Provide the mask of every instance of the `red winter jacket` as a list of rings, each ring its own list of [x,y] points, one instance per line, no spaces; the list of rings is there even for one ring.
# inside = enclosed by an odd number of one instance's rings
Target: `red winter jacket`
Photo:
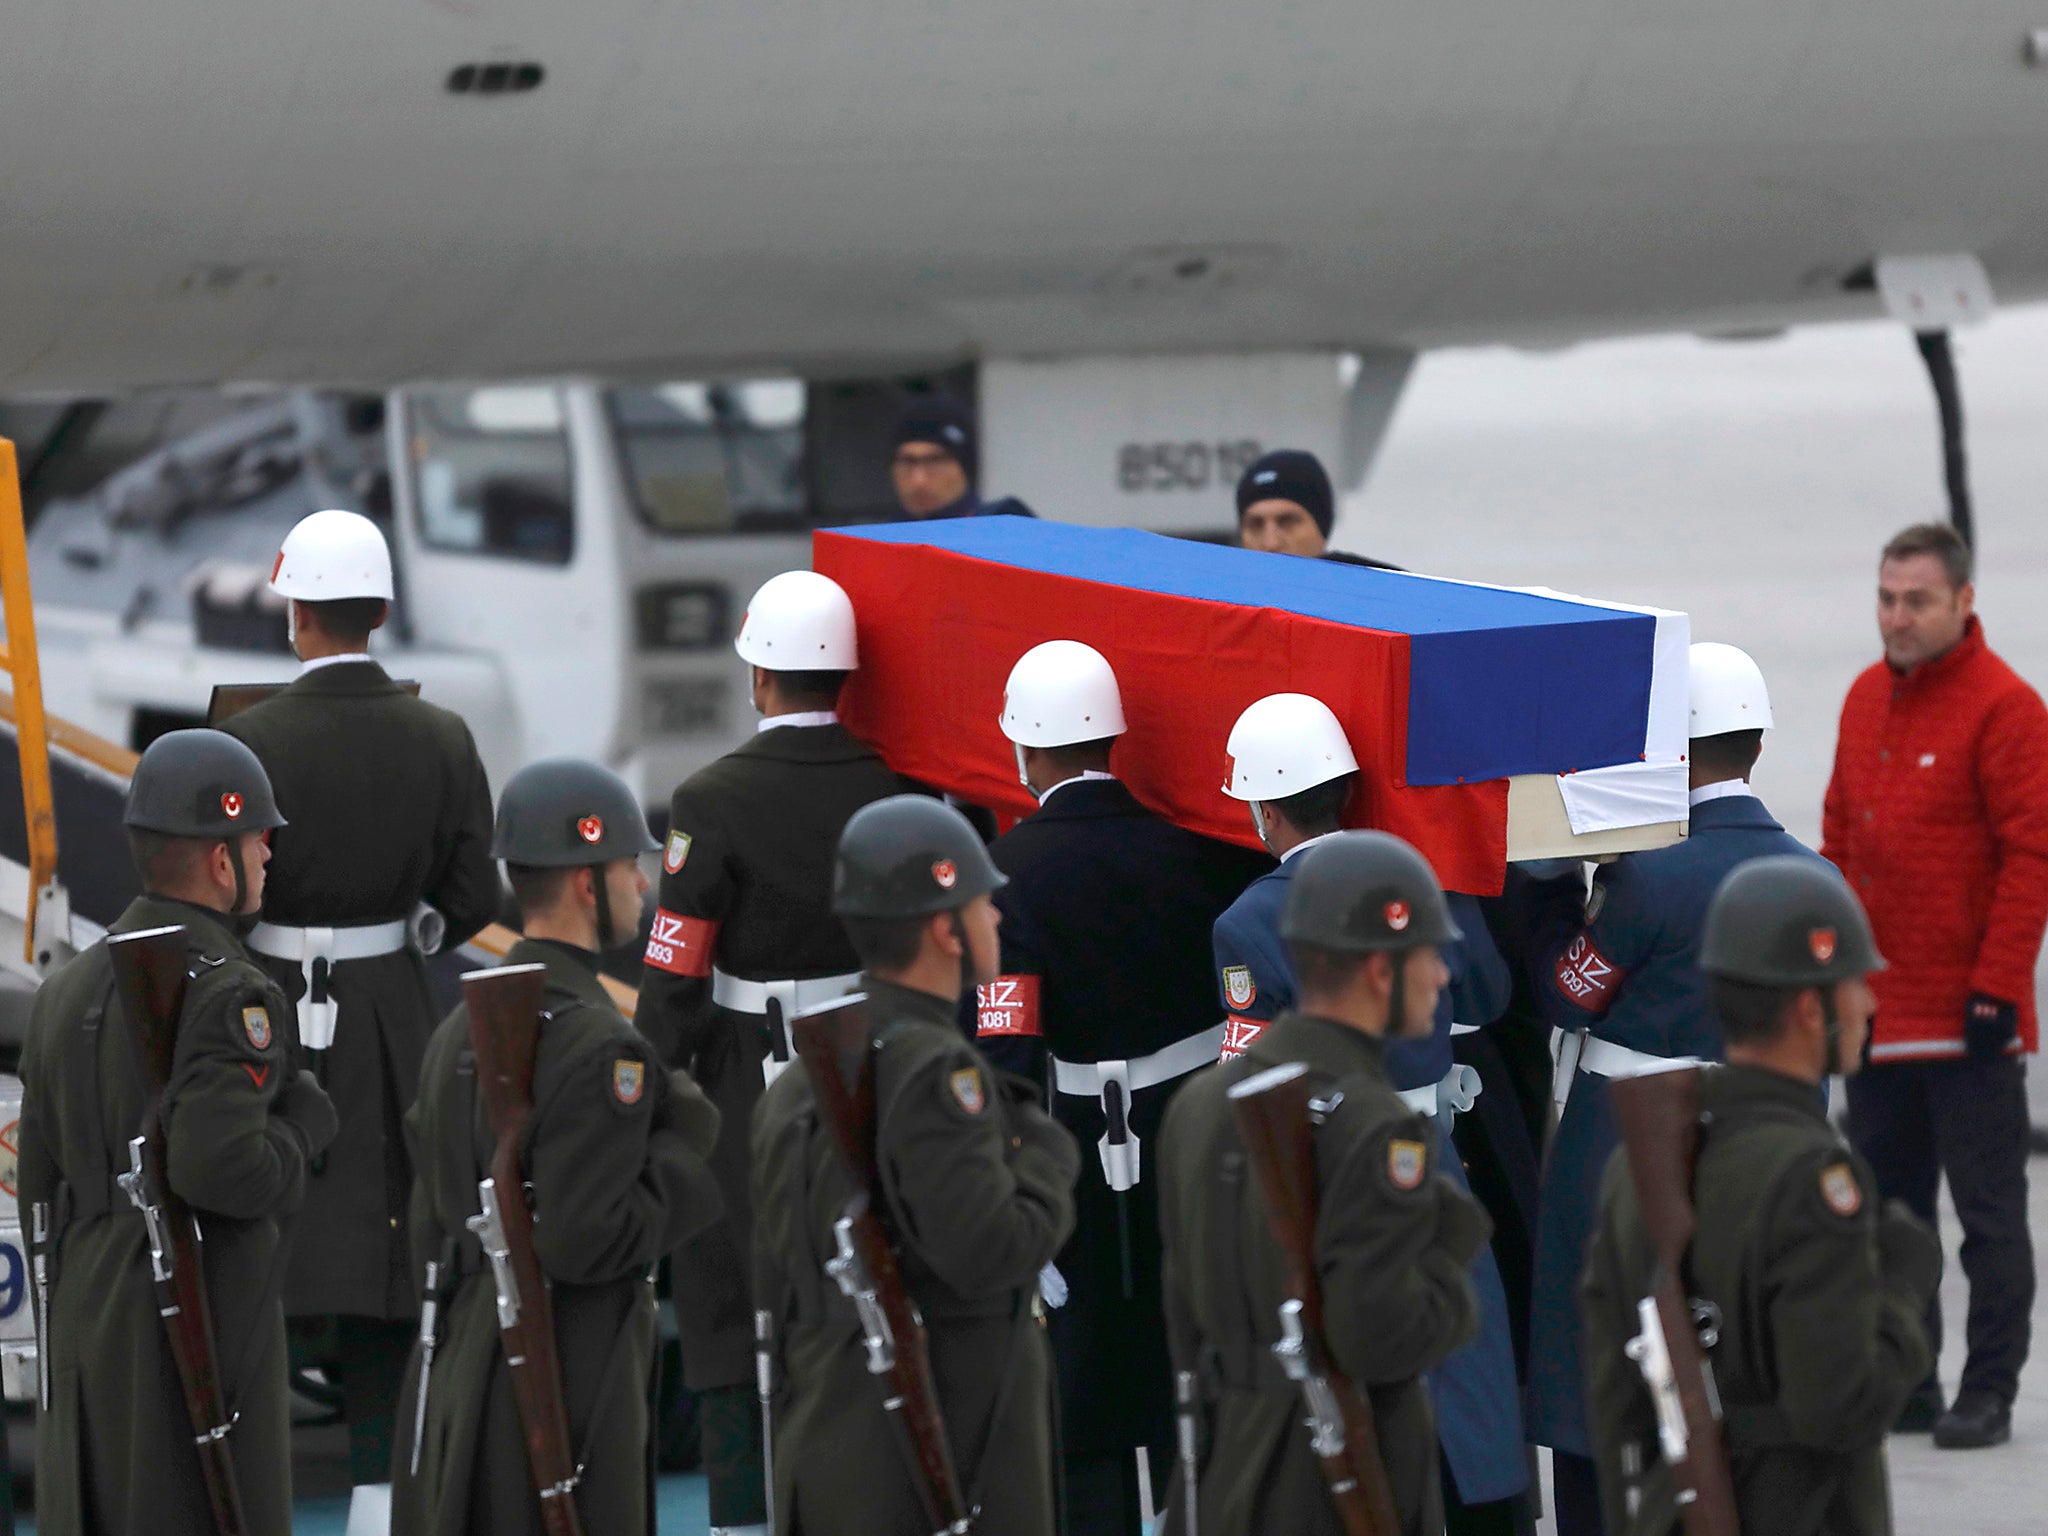
[[[1834,770],[1825,801],[1822,853],[1837,864],[1862,899],[1890,968],[1873,980],[1878,1000],[1872,1061],[1960,1056],[1966,1000],[1976,991],[2019,1005],[2021,1049],[2038,1050],[2034,971],[2048,917],[2048,710],[2038,693],[1990,650],[1974,616],[1955,649],[1903,676],[1881,660],[1856,678],[1843,707]]]

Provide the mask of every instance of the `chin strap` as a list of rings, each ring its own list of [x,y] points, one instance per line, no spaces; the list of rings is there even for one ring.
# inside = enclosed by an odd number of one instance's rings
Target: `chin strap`
[[[1262,845],[1271,851],[1263,804],[1253,799],[1249,804],[1251,819]]]
[[[959,975],[960,985],[959,990],[963,994],[973,985],[972,976],[973,958],[960,908],[954,908],[950,914],[952,930],[961,948],[960,971]]]
[[[597,926],[598,948],[600,952],[612,948],[618,941],[614,925],[608,890],[607,866],[602,864],[589,866],[593,879]]]
[[[224,840],[234,874],[234,896],[230,916],[240,917],[247,899],[248,887],[240,840],[232,836]]]
[[[1841,1031],[1832,984],[1825,984],[1819,990],[1824,1022],[1824,1034],[1826,1050],[1824,1073],[1827,1077],[1837,1075],[1843,1071],[1840,1046]]]
[[[1024,746],[1020,743],[1013,742],[1013,746],[1019,783],[1037,799],[1038,795],[1029,780],[1025,765]]]
[[[1386,1038],[1393,1041],[1405,1035],[1406,961],[1409,950],[1403,948],[1387,951],[1393,967],[1390,995],[1390,1009]]]

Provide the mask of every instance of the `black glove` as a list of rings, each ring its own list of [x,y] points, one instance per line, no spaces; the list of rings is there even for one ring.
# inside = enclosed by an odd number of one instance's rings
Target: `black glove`
[[[1989,1060],[2001,1057],[2018,1033],[2018,1005],[1981,993],[1972,993],[1965,1007],[1964,1029],[1967,1054],[1974,1060]]]
[[[296,1072],[280,1093],[275,1111],[297,1135],[305,1155],[309,1160],[318,1156],[330,1146],[338,1133],[339,1123],[337,1113],[332,1103],[312,1074],[302,1069]]]
[[[1901,1200],[1887,1200],[1880,1215],[1878,1238],[1880,1265],[1885,1278],[1904,1287],[1922,1305],[1937,1291],[1944,1259],[1938,1237]]]

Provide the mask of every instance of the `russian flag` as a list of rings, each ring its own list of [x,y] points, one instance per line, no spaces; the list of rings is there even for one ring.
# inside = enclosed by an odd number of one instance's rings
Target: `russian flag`
[[[1507,778],[1571,772],[1644,760],[1657,621],[1649,614],[1549,596],[1182,540],[1134,530],[1100,529],[1009,516],[824,530],[814,535],[813,566],[846,589],[857,613],[861,664],[842,697],[841,716],[900,772],[981,805],[1023,816],[1034,809],[997,722],[1008,672],[1022,652],[1047,639],[1079,639],[1104,653],[1119,677],[1128,725],[1112,764],[1142,802],[1193,831],[1255,845],[1245,807],[1222,794],[1226,737],[1239,712],[1263,695],[1292,690],[1322,698],[1343,721],[1362,770],[1347,821],[1395,832],[1422,849],[1448,887],[1483,895],[1500,890],[1507,851]]]

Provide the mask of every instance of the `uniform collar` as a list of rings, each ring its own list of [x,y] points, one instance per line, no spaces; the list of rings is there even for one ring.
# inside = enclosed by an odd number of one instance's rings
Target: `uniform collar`
[[[144,893],[131,902],[114,924],[112,932],[126,933],[167,926],[180,926],[186,929],[191,940],[202,948],[241,952],[241,942],[234,930],[234,919],[224,912],[176,898]]]
[[[766,718],[757,723],[757,735],[779,728],[800,728],[819,727],[838,724],[838,716],[835,710],[793,712]]]
[[[1043,792],[1038,798],[1041,807],[1050,802],[1054,795],[1070,786],[1090,782],[1117,782],[1113,774],[1097,770],[1084,770],[1082,773],[1061,781]]]
[[[1264,1067],[1298,1061],[1335,1076],[1361,1074],[1382,1082],[1389,1082],[1386,1060],[1386,1041],[1333,1020],[1288,1009],[1256,1037],[1244,1053]]]
[[[300,666],[298,676],[303,677],[313,672],[331,666],[355,663],[372,663],[374,659],[367,651],[361,652],[339,653],[303,661]]]
[[[397,686],[373,657],[358,655],[325,658],[304,667],[288,687],[295,692],[347,694],[398,692]]]
[[[1827,1103],[1820,1086],[1766,1068],[1732,1063],[1703,1069],[1702,1097],[1707,1107],[1725,1110],[1754,1105],[1787,1109],[1823,1124],[1827,1121]]]
[[[884,981],[864,971],[861,980],[871,1018],[878,1026],[888,1018],[907,1015],[949,1028],[957,1026],[958,1001],[949,1001],[925,992]]]
[[[860,761],[877,757],[872,749],[836,722],[821,726],[760,732],[733,750],[732,756],[807,763]]]
[[[507,952],[502,965],[540,964],[547,970],[547,990],[570,994],[587,1006],[618,1013],[599,977],[597,955],[566,943],[521,937]]]
[[[1689,790],[1689,806],[1694,808],[1711,801],[1739,797],[1754,797],[1754,792],[1748,782],[1738,778],[1708,784]]]
[[[1280,861],[1283,865],[1294,859],[1297,855],[1330,838],[1337,836],[1343,829],[1311,837],[1296,845],[1280,857]]]
[[[1759,798],[1752,793],[1707,799],[1691,808],[1689,822],[1699,829],[1742,827],[1769,830],[1783,830],[1781,824],[1772,816]]]

